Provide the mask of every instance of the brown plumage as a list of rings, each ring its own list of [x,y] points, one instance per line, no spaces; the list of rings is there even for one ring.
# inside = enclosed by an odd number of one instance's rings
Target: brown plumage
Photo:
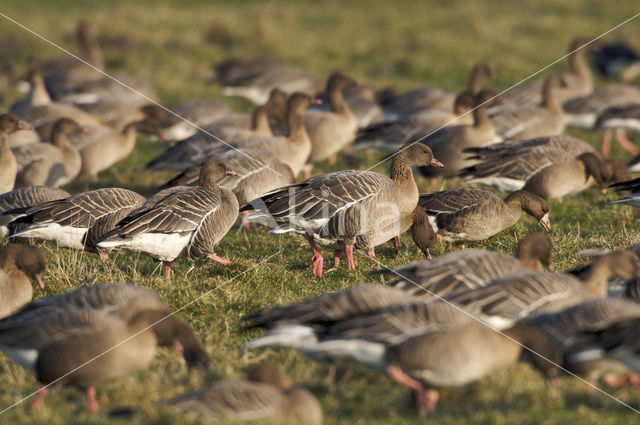
[[[69,193],[61,189],[44,186],[26,186],[0,195],[0,235],[4,236],[9,232],[8,228],[8,224],[15,219],[25,214],[29,208],[49,201],[61,199],[69,197]],[[14,233],[22,229],[12,229]]]
[[[41,289],[44,289],[44,283],[41,276],[45,269],[46,265],[46,260],[40,249],[34,246],[22,244],[9,244],[0,254],[0,305],[0,318],[6,317],[32,300],[33,292],[31,281],[36,280]]]

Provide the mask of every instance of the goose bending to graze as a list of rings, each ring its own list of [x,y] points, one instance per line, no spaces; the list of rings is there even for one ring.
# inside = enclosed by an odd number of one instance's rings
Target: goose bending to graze
[[[542,87],[543,96],[541,104],[530,107],[513,108],[491,116],[491,122],[495,128],[496,136],[495,143],[507,140],[523,140],[537,137],[557,135],[563,133],[565,126],[562,105],[556,95],[557,88],[562,87],[564,83],[558,75],[550,75],[545,81]]]
[[[161,123],[160,137],[164,140],[183,140],[196,134],[198,130],[193,124],[202,127],[209,125],[220,119],[231,114],[232,112],[229,106],[223,101],[212,99],[199,99],[187,103],[173,110],[173,113],[167,113]]]
[[[465,149],[466,153],[470,154],[469,158],[477,163],[462,170],[460,176],[467,178],[466,183],[480,183],[493,186],[497,189],[504,192],[510,192],[521,189],[531,177],[545,168],[562,161],[571,161],[581,154],[589,152],[595,153],[595,149],[590,144],[568,136],[558,135],[554,136],[535,138],[530,140],[513,142],[505,142],[482,147]]]
[[[180,351],[189,366],[206,366],[210,359],[194,330],[183,320],[154,292],[142,286],[126,284],[97,284],[76,289],[63,294],[40,299],[30,303],[14,314],[0,321],[0,349],[21,365],[35,372],[36,378],[42,386],[36,395],[31,406],[35,410],[40,406],[47,391],[46,385],[56,382],[67,384],[86,390],[88,410],[94,412],[99,408],[95,398],[95,386],[116,378],[130,375],[140,369],[147,367],[155,355],[157,346],[174,346]]]
[[[329,78],[326,89],[330,110],[307,110],[303,115],[304,126],[311,141],[312,148],[308,161],[313,163],[327,159],[334,155],[354,140],[358,126],[356,119],[350,107],[344,100],[343,92],[349,85],[353,84],[353,80],[340,72],[334,72]]]
[[[6,317],[24,305],[31,301],[33,295],[33,291],[31,283],[32,279],[37,281],[40,288],[44,290],[44,283],[41,276],[45,269],[46,265],[46,260],[40,249],[34,246],[23,244],[9,244],[0,253],[0,318]]]
[[[470,147],[482,146],[492,141],[495,135],[493,126],[486,113],[487,104],[493,97],[493,92],[489,90],[482,90],[475,98],[475,108],[473,112],[474,121],[472,125],[457,125],[441,128],[420,140],[420,143],[430,147],[436,157],[442,160],[446,167],[439,169],[428,167],[419,169],[425,176],[434,178],[441,176],[448,178],[456,177],[459,171],[472,164],[464,158],[463,150]]]
[[[247,380],[227,379],[214,382],[192,392],[167,400],[164,404],[168,405],[171,411],[183,415],[194,414],[206,421],[216,421],[224,419],[234,422],[239,422],[257,420],[264,420],[281,424],[302,425],[322,425],[322,408],[311,392],[304,388],[293,384],[286,376],[272,365],[266,363],[262,363],[250,369]]]
[[[256,213],[249,215],[249,219],[268,219],[282,224],[271,231],[276,233],[295,232],[305,235],[313,251],[314,275],[318,278],[322,277],[323,258],[316,244],[316,239],[323,244],[345,245],[349,268],[354,271],[353,248],[358,237],[379,238],[383,233],[387,240],[401,233],[400,224],[413,214],[418,198],[418,192],[412,173],[412,167],[424,165],[442,166],[428,147],[420,144],[412,144],[402,149],[393,157],[389,177],[371,171],[342,171],[316,176],[305,181],[277,189],[255,200],[243,207],[241,211],[259,209]]]
[[[22,129],[29,129],[30,127],[25,123],[21,121],[12,113],[0,114],[0,195],[13,189],[18,168],[16,159],[11,149],[8,136],[17,132]]]
[[[446,300],[457,305],[464,306],[465,310],[487,322],[492,326],[502,330],[512,325],[515,321],[528,316],[553,311],[557,311],[590,299],[606,297],[608,280],[613,277],[630,279],[636,276],[640,262],[633,253],[625,250],[611,253],[598,258],[581,280],[572,274],[552,272],[522,271],[496,279],[486,286],[473,290],[451,295]]]
[[[444,297],[457,292],[471,290],[485,286],[493,280],[506,275],[528,269],[533,270],[539,270],[541,265],[552,268],[551,258],[552,248],[551,240],[541,232],[532,232],[521,239],[518,245],[515,257],[494,251],[478,250],[463,250],[447,254],[430,261],[421,261],[390,269],[382,269],[376,273],[386,274],[399,279],[391,283],[391,286],[410,292],[422,299],[429,299],[433,297]]]
[[[56,122],[52,130],[50,143],[35,143],[17,146],[12,149],[18,164],[18,173],[16,177],[16,187],[39,185],[55,187],[61,186],[71,181],[80,173],[82,162],[80,154],[69,142],[69,136],[84,131],[82,127],[75,121],[67,118],[62,118]]]
[[[233,175],[235,171],[228,169],[224,163],[217,159],[211,159],[204,164],[200,172],[199,187],[180,187],[166,189],[156,194],[140,208],[132,212],[118,223],[115,228],[102,236],[97,244],[98,248],[123,248],[135,251],[145,252],[157,259],[163,261],[165,278],[170,279],[172,262],[179,256],[186,255],[191,258],[207,258],[225,265],[233,264],[219,257],[215,252],[215,246],[226,234],[233,224],[238,214],[238,202],[233,192],[215,184],[218,180],[229,174]]]
[[[133,210],[143,205],[145,198],[135,192],[121,188],[104,188],[82,193],[62,199],[50,201],[27,209],[22,214],[8,225],[12,233],[7,237],[12,238],[16,237],[33,238],[53,241],[60,247],[83,250],[82,249],[96,250],[96,242],[100,236],[113,229],[118,222]],[[100,252],[101,258],[106,258],[106,254]]]
[[[31,207],[42,204],[46,202],[70,197],[69,193],[61,189],[44,186],[26,186],[0,195],[0,236],[5,236],[9,233],[8,226],[10,222],[22,215]]]
[[[530,192],[523,190],[516,191],[509,195],[503,200],[491,192],[477,188],[459,188],[421,195],[418,203],[429,215],[432,226],[440,238],[446,241],[477,241],[486,239],[516,224],[520,218],[521,212],[525,211],[541,223],[546,230],[551,230],[549,218],[549,208],[545,200]]]

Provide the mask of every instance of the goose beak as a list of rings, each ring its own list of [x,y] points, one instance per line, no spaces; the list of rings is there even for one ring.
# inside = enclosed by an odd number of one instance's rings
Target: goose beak
[[[37,281],[40,288],[40,289],[44,289],[45,288],[45,284],[40,274],[38,274],[35,276]]]
[[[33,129],[30,125],[25,122],[21,120],[20,120],[18,124],[19,129],[24,130],[31,130]]]
[[[312,104],[321,105],[323,104],[323,102],[321,98],[316,98],[312,100]]]
[[[233,175],[233,176],[237,175],[236,171],[229,169],[227,169],[226,172],[227,175]]]
[[[444,166],[441,162],[434,158],[431,161],[430,165],[434,166],[435,167],[444,167]]]
[[[546,213],[540,220],[540,222],[547,231],[549,231],[551,230],[551,226],[548,213]]]
[[[606,194],[608,190],[607,188],[602,188],[601,190],[603,194]]]
[[[178,341],[174,341],[174,348],[178,353],[183,354],[184,352],[184,348],[182,344]]]
[[[80,126],[80,132],[84,134],[88,133],[88,129],[86,127],[82,126],[81,128]]]

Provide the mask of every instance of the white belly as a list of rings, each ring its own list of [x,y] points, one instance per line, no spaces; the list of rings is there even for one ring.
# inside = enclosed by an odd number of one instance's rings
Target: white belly
[[[99,243],[97,247],[104,248],[123,248],[134,251],[144,252],[159,260],[166,261],[172,261],[181,255],[186,248],[191,238],[191,232],[183,235],[172,233],[173,234],[155,233],[144,233],[131,238],[114,241],[107,241]]]
[[[55,241],[59,247],[62,247],[81,250],[84,249],[83,239],[88,230],[86,227],[78,228],[80,227],[62,226],[56,223],[52,223],[42,227],[38,227],[25,230],[16,234],[15,236],[34,238],[46,240]]]

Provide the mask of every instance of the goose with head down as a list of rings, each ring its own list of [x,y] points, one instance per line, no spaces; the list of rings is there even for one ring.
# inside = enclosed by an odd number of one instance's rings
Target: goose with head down
[[[370,171],[343,171],[315,176],[302,182],[277,189],[243,207],[242,211],[256,209],[260,210],[248,216],[248,219],[263,219],[282,224],[274,229],[274,233],[294,232],[304,234],[313,250],[314,275],[318,278],[322,277],[323,259],[315,240],[328,245],[343,245],[346,252],[349,268],[354,271],[353,249],[358,237],[379,238],[384,233],[386,240],[400,234],[403,219],[412,215],[417,203],[418,193],[412,172],[412,167],[424,165],[442,166],[428,147],[420,144],[411,144],[403,148],[393,157],[389,177]]]
[[[41,250],[35,246],[23,244],[9,244],[0,253],[0,300],[0,318],[6,317],[24,305],[31,301],[33,294],[33,290],[31,280],[35,280],[41,289],[44,289],[44,283],[41,276],[45,269],[46,265],[46,259]]]

